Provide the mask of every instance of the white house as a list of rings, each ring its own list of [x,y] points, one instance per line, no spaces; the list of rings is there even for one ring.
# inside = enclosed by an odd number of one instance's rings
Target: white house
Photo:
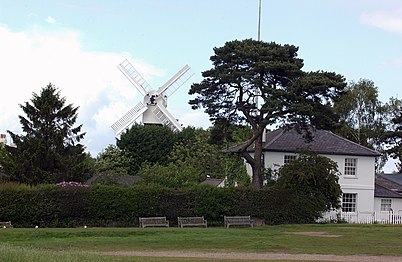
[[[375,160],[380,154],[375,151],[348,140],[329,131],[321,130],[312,131],[313,139],[311,142],[307,142],[302,135],[294,130],[277,129],[271,132],[266,133],[263,140],[263,160],[265,168],[278,169],[283,165],[288,163],[297,157],[298,153],[307,150],[313,151],[334,161],[338,164],[338,168],[341,173],[339,181],[343,194],[342,199],[342,212],[374,212],[375,208],[374,192],[375,176]],[[251,167],[247,164],[248,175],[252,176]]]
[[[374,208],[376,212],[392,211],[398,215],[402,215],[402,174],[377,174],[375,180],[375,195],[374,193],[375,201],[375,208]]]

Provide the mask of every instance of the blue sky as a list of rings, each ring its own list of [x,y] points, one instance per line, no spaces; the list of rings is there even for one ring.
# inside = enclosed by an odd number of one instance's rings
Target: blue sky
[[[0,108],[0,133],[10,130],[20,132],[17,115],[23,113],[17,105],[30,99],[33,93],[50,82],[58,86],[68,102],[80,107],[78,122],[83,123],[87,136],[84,142],[90,152],[94,155],[115,141],[110,125],[143,98],[117,69],[117,64],[128,58],[152,86],[157,87],[162,84],[187,63],[191,66],[194,76],[168,100],[168,109],[185,126],[190,125],[205,128],[209,126],[208,117],[200,111],[192,111],[188,104],[189,97],[187,93],[191,83],[201,81],[201,72],[211,68],[210,57],[215,46],[223,46],[226,41],[257,37],[258,13],[258,0],[214,0],[192,1],[188,0],[100,1],[0,0],[0,84],[2,92]],[[261,40],[299,46],[299,56],[304,59],[305,71],[316,70],[334,71],[344,75],[348,81],[357,81],[361,78],[372,79],[379,88],[380,98],[384,103],[391,97],[402,97],[402,0],[262,0]]]

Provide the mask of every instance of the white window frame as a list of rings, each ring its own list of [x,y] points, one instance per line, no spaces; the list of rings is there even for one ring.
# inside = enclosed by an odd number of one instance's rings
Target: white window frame
[[[357,210],[357,193],[343,193],[342,198],[342,212],[356,212]]]
[[[347,177],[356,177],[357,175],[357,167],[358,159],[356,158],[345,158],[344,169],[344,175]]]
[[[383,198],[385,199],[381,199],[380,210],[381,211],[390,211],[392,210],[391,206],[392,208],[392,199],[388,198]]]
[[[288,164],[293,161],[296,160],[297,156],[298,155],[294,155],[286,154],[284,156],[284,165]]]

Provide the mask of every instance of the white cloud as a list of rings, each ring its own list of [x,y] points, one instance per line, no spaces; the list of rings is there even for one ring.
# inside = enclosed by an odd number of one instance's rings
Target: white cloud
[[[65,29],[55,32],[47,32],[40,28],[35,27],[23,32],[14,32],[5,27],[0,25],[0,37],[1,41],[0,56],[0,70],[1,74],[0,83],[2,93],[0,107],[0,133],[10,130],[17,133],[21,133],[18,115],[24,114],[18,105],[31,100],[33,92],[39,93],[41,88],[45,86],[50,82],[60,89],[61,95],[66,97],[67,102],[79,107],[77,124],[83,124],[84,130],[87,134],[84,143],[91,152],[95,154],[114,141],[114,135],[110,126],[132,107],[142,99],[136,90],[117,68],[118,64],[127,58],[144,77],[149,81],[154,77],[163,75],[163,71],[136,59],[125,53],[90,52],[82,50],[80,43],[80,36],[76,31]]]
[[[206,129],[210,127],[211,123],[207,114],[202,111],[204,110],[199,110],[183,109],[174,108],[169,110],[172,114],[172,115],[178,119],[179,123],[185,127],[189,126]]]
[[[389,31],[402,33],[402,8],[397,8],[399,9],[395,9],[386,11],[384,11],[364,12],[361,14],[359,19],[362,24],[373,26],[381,29]]]
[[[46,20],[47,23],[52,24],[56,24],[56,19],[52,18],[54,17],[48,16]]]

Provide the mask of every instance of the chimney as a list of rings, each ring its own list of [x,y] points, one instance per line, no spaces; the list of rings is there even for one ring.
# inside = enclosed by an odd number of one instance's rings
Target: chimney
[[[0,144],[2,144],[6,145],[7,143],[7,141],[6,134],[0,134]]]

